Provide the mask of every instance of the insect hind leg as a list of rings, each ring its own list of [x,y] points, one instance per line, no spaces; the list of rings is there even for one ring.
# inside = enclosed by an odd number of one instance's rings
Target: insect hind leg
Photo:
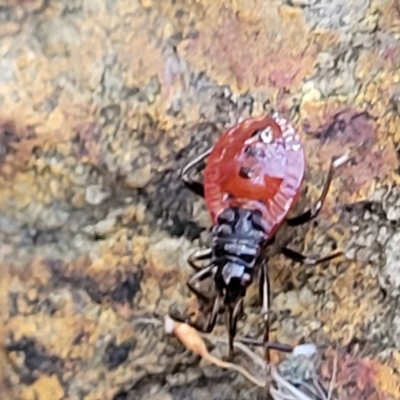
[[[197,170],[199,166],[210,154],[213,148],[211,148],[206,151],[191,161],[182,169],[181,174],[181,178],[185,186],[190,190],[199,196],[204,197],[204,186],[201,182],[196,181],[191,177],[191,173],[197,168]]]

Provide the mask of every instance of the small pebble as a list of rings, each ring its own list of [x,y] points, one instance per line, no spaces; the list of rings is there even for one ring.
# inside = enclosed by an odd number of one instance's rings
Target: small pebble
[[[28,301],[33,302],[35,302],[38,298],[38,292],[37,288],[30,288],[27,293],[27,297]]]
[[[300,355],[311,356],[316,353],[317,349],[315,345],[313,344],[303,344],[295,347],[292,352],[293,355]]]
[[[96,231],[100,234],[104,234],[109,232],[113,230],[114,226],[116,225],[117,219],[115,218],[108,218],[97,223],[95,226]]]
[[[83,231],[88,234],[92,235],[96,234],[99,235],[103,235],[112,232],[117,222],[117,218],[108,218],[101,221],[94,225],[90,225],[83,228]]]
[[[103,203],[104,201],[110,197],[110,193],[106,191],[104,191],[102,187],[99,185],[91,185],[86,188],[85,199],[88,204],[95,205],[99,205]]]

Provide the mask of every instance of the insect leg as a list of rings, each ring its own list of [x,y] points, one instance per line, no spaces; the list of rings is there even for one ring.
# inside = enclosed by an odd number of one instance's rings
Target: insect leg
[[[273,350],[275,350],[283,352],[288,353],[292,352],[293,348],[292,346],[287,344],[276,342],[265,342],[262,340],[252,338],[240,337],[236,337],[235,341],[243,343],[250,345],[259,346],[263,346]]]
[[[204,187],[202,183],[193,180],[190,175],[193,170],[194,169],[199,166],[199,164],[212,152],[212,147],[191,161],[182,169],[181,174],[181,178],[186,187],[195,193],[204,198]]]
[[[298,262],[300,262],[306,265],[311,265],[313,266],[324,262],[329,261],[343,255],[343,252],[336,252],[322,258],[314,258],[306,256],[298,252],[293,250],[286,247],[282,247],[281,250],[282,252],[286,257]]]
[[[232,360],[234,355],[234,348],[233,344],[237,329],[237,323],[242,307],[243,299],[240,299],[233,308],[231,307],[228,308],[228,316],[227,321],[229,337],[229,347],[228,360]]]
[[[212,254],[212,250],[210,248],[206,248],[208,249],[199,250],[194,253],[189,257],[187,261],[190,266],[197,271],[201,270],[202,269],[206,267],[197,264],[198,261],[203,261],[211,258]]]
[[[204,333],[211,333],[214,328],[216,323],[217,317],[219,310],[221,301],[220,297],[216,297],[214,301],[212,310],[210,314],[206,325],[204,326],[194,321],[192,321],[188,318],[183,318],[177,315],[170,315],[173,319],[180,322],[185,323],[189,325],[198,331]]]
[[[261,311],[264,322],[264,333],[263,342],[265,355],[264,356],[267,363],[271,362],[270,361],[270,356],[268,342],[269,344],[269,333],[270,329],[269,322],[270,300],[271,300],[270,289],[270,283],[269,281],[267,264],[263,262],[261,273],[259,290],[259,294],[262,302],[262,306]]]
[[[311,208],[299,215],[291,218],[287,218],[286,221],[289,226],[297,226],[308,222],[317,217],[322,208],[330,187],[333,177],[334,171],[349,160],[349,155],[345,155],[338,158],[332,158],[331,161],[329,170],[328,175],[321,193],[319,197],[315,203]]]
[[[271,300],[270,285],[268,273],[268,267],[266,263],[263,263],[261,271],[260,281],[259,286],[259,295],[262,304],[261,311],[264,321],[264,336],[262,340],[252,338],[240,337],[236,338],[236,341],[256,346],[263,346],[265,354],[264,356],[267,363],[271,362],[270,361],[270,357],[269,350],[275,350],[287,353],[291,353],[294,348],[290,345],[277,342],[270,342],[269,337],[270,329],[269,320],[270,304]]]
[[[213,275],[214,271],[212,270],[216,267],[213,265],[211,265],[202,269],[201,269],[192,276],[187,282],[187,287],[201,300],[205,302],[209,302],[211,299],[209,295],[201,291],[193,285],[198,281],[202,281]]]

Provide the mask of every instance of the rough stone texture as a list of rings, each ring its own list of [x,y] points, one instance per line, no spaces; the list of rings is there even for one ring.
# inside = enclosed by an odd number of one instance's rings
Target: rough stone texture
[[[203,201],[182,188],[178,170],[190,159],[214,143],[223,130],[245,117],[277,110],[290,119],[303,139],[308,163],[305,191],[297,211],[317,197],[327,173],[329,159],[358,146],[352,162],[337,171],[326,204],[316,222],[290,231],[291,246],[308,254],[325,254],[336,248],[345,250],[345,258],[315,268],[300,266],[276,255],[271,261],[273,296],[272,337],[295,344],[302,338],[322,345],[320,376],[329,384],[335,356],[339,357],[336,390],[341,399],[400,399],[399,225],[400,203],[398,154],[400,150],[400,82],[399,9],[397,0],[250,1],[180,0],[175,1],[131,0],[0,0],[0,321],[1,325],[0,384],[2,399],[36,400],[227,399],[256,399],[257,391],[236,374],[211,367],[185,351],[176,339],[166,337],[156,319],[171,308],[196,310],[198,306],[184,285],[191,272],[185,261],[190,253],[206,242],[210,221]],[[256,287],[246,297],[247,319],[239,324],[241,335],[259,335],[262,327]],[[225,335],[222,320],[215,332]]]

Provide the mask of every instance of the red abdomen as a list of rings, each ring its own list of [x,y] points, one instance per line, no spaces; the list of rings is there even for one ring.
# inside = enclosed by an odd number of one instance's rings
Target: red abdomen
[[[223,134],[216,144],[207,160],[204,172],[204,185],[206,202],[214,222],[220,213],[228,207],[234,206],[252,209],[258,209],[262,212],[267,235],[272,237],[297,199],[304,175],[305,162],[303,148],[299,137],[289,123],[277,115],[270,117],[251,118],[243,121]]]

